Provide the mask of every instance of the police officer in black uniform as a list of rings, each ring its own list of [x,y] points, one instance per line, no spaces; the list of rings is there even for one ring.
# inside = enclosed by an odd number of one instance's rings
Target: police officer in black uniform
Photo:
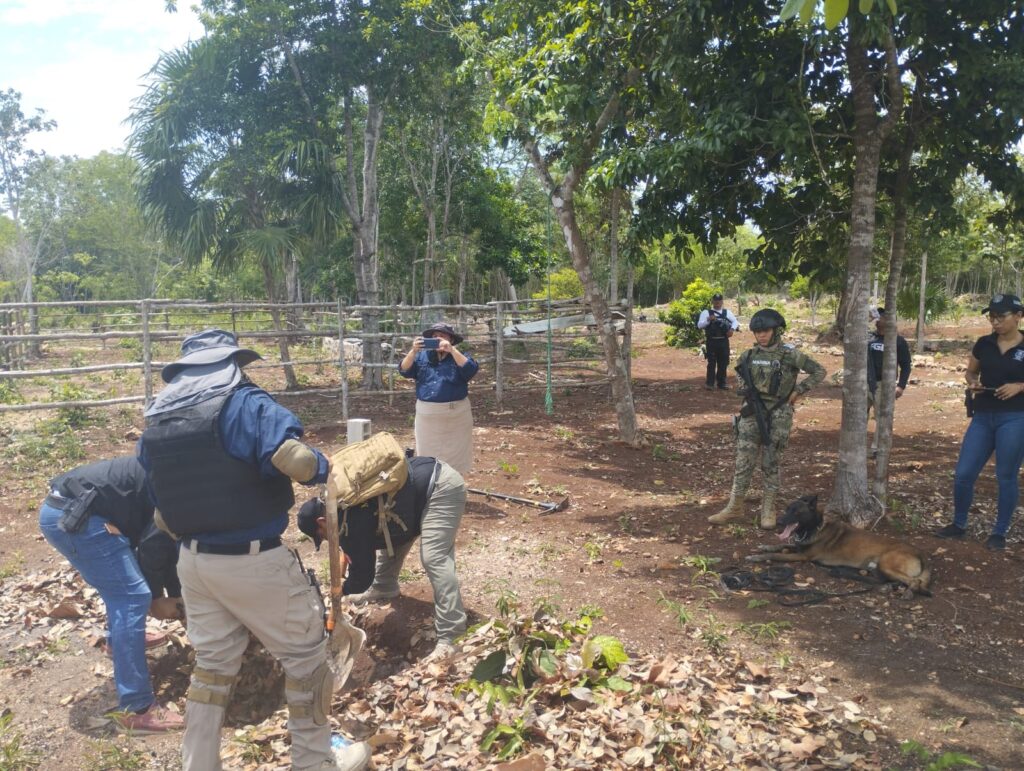
[[[715,293],[712,299],[712,307],[701,312],[697,325],[699,329],[705,329],[707,369],[705,388],[710,390],[716,387],[727,391],[727,372],[730,356],[729,339],[735,331],[739,329],[739,325],[734,315],[724,307],[723,294]]]

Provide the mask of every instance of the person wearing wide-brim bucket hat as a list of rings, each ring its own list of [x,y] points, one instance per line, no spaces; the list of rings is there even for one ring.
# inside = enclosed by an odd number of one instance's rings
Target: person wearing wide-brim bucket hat
[[[399,373],[403,376],[415,380],[417,397],[415,423],[416,455],[440,458],[463,475],[471,472],[473,460],[472,432],[473,421],[470,401],[468,397],[468,385],[479,369],[478,362],[457,348],[465,339],[450,324],[439,322],[428,327],[413,341],[412,346],[399,364]]]
[[[162,371],[168,384],[148,410],[138,455],[166,529],[180,537],[178,576],[187,609],[187,633],[196,653],[196,662],[186,700],[186,724],[182,747],[182,767],[186,771],[220,768],[220,731],[250,633],[255,634],[280,662],[285,672],[293,767],[363,770],[373,754],[364,741],[333,748],[328,706],[334,686],[323,623],[323,602],[281,540],[294,502],[293,481],[308,486],[326,483],[331,469],[326,456],[301,441],[304,429],[296,416],[242,375],[241,368],[261,357],[254,351],[240,347],[233,333],[211,328],[185,338],[181,357]]]
[[[998,490],[996,518],[985,546],[992,550],[1003,550],[1006,545],[1006,538],[1019,498],[1019,472],[1024,459],[1024,334],[1019,330],[1024,313],[1024,304],[1015,294],[995,294],[981,312],[987,316],[993,331],[977,340],[969,357],[965,374],[968,393],[968,414],[972,419],[964,435],[954,475],[953,504],[953,522],[934,533],[941,538],[961,538],[965,536],[969,512],[973,499],[975,482],[994,452]]]

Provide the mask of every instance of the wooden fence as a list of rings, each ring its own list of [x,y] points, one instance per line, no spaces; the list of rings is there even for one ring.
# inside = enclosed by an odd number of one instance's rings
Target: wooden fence
[[[340,399],[342,419],[348,420],[350,401],[412,395],[413,384],[397,375],[398,363],[424,327],[444,318],[467,337],[460,349],[469,351],[482,367],[474,387],[490,383],[499,405],[508,391],[546,388],[549,357],[552,384],[560,389],[607,383],[603,351],[587,307],[582,302],[502,301],[484,305],[346,306],[339,302],[313,302],[296,304],[238,303],[145,299],[139,300],[0,304],[0,412],[99,407],[152,402],[161,368],[177,358],[183,337],[203,328],[216,327],[233,330],[242,345],[256,349],[265,358],[245,368],[273,395],[319,394]],[[630,349],[631,309],[613,307],[627,363]],[[371,367],[382,370],[382,386],[373,391],[361,386]],[[381,353],[353,362],[352,349],[365,351],[379,345]],[[39,316],[39,334],[29,334],[27,320],[32,310]],[[376,332],[364,332],[364,321],[372,320]]]

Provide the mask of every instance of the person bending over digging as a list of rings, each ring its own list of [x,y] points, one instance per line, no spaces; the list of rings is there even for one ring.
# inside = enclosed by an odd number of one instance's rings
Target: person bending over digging
[[[735,472],[730,497],[725,507],[707,520],[714,525],[724,524],[743,517],[742,502],[747,491],[760,451],[764,485],[760,527],[771,530],[776,526],[775,501],[780,482],[779,465],[791,431],[794,407],[798,400],[825,377],[826,371],[820,364],[781,339],[786,326],[785,318],[777,310],[766,308],[756,312],[751,319],[750,329],[755,339],[755,346],[740,355],[736,366],[743,403],[738,417],[734,418],[737,448]],[[797,382],[801,371],[808,375],[803,381]]]
[[[416,538],[420,535],[420,559],[433,589],[435,628],[438,642],[429,659],[446,658],[454,652],[454,641],[466,631],[466,617],[455,567],[455,538],[466,504],[466,486],[460,474],[448,464],[432,457],[417,456],[409,459],[409,479],[395,495],[393,510],[396,517],[386,521],[394,554],[389,555],[387,542],[379,527],[377,500],[373,499],[339,513],[340,545],[350,561],[349,573],[341,590],[356,604],[392,599],[400,594],[398,576]],[[300,530],[314,539],[317,549],[325,535],[325,504],[313,498],[300,508],[298,523]]]
[[[161,585],[173,589],[177,583],[172,560],[169,570],[139,564],[154,552],[150,547],[135,553],[144,537],[149,544],[171,540],[162,534],[150,535],[155,510],[147,492],[145,471],[134,456],[124,456],[81,466],[52,479],[49,493],[40,509],[39,526],[44,537],[100,595],[107,611],[108,651],[112,659],[119,706],[113,720],[121,729],[138,734],[150,734],[183,729],[182,717],[157,704],[144,651],[166,641],[167,635],[146,632],[146,612],[157,618],[176,618],[181,615],[177,600],[156,596],[164,592],[148,580],[162,572]],[[170,544],[175,557],[177,548]]]

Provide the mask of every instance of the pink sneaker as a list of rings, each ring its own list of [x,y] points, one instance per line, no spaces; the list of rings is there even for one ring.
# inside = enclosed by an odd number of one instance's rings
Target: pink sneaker
[[[184,720],[182,716],[154,703],[145,712],[139,713],[124,712],[113,715],[114,722],[124,731],[137,735],[154,734],[180,730],[184,729]]]
[[[145,631],[145,648],[147,651],[161,647],[168,641],[169,635],[164,632],[159,632]],[[107,656],[112,656],[112,649],[108,643],[103,643],[102,648]]]

